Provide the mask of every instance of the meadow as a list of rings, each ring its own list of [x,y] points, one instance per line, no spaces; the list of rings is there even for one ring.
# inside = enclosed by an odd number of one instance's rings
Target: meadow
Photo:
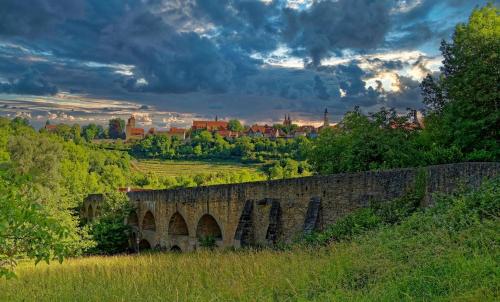
[[[212,174],[221,173],[229,173],[246,171],[253,173],[264,174],[259,170],[261,166],[257,165],[242,164],[234,162],[222,161],[196,161],[174,160],[135,160],[131,163],[134,170],[144,174],[151,172],[160,177],[194,176],[198,174],[208,173]]]
[[[7,301],[498,301],[500,293],[500,251],[498,237],[500,222],[498,218],[500,189],[497,180],[480,191],[452,198],[444,198],[434,207],[416,212],[399,224],[383,226],[356,236],[352,239],[323,246],[296,245],[277,250],[206,250],[182,254],[165,253],[69,259],[60,264],[40,264],[36,267],[25,262],[17,270],[18,278],[0,281],[0,301]]]

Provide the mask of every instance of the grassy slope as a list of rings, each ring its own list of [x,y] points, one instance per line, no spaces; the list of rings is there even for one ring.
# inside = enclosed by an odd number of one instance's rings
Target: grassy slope
[[[170,176],[174,177],[179,176],[193,176],[197,174],[202,174],[210,172],[211,175],[219,172],[235,172],[248,171],[254,173],[262,173],[258,171],[259,165],[252,165],[229,162],[220,162],[214,161],[215,162],[200,161],[177,161],[169,160],[165,161],[155,160],[140,160],[138,161],[133,161],[132,164],[133,169],[142,173],[152,172],[160,176]]]
[[[500,265],[499,232],[500,188],[497,182],[480,192],[451,200],[444,200],[437,206],[424,212],[418,212],[397,226],[387,226],[360,236],[349,242],[338,243],[328,247],[313,249],[298,248],[291,251],[279,252],[275,251],[203,252],[187,254],[162,254],[100,258],[89,258],[69,260],[63,264],[43,265],[35,268],[31,265],[24,265],[19,270],[19,279],[0,282],[0,301],[235,301],[476,301],[493,301],[498,299],[500,288]]]

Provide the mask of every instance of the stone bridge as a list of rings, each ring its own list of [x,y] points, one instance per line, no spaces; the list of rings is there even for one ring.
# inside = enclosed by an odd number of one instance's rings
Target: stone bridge
[[[126,221],[133,229],[130,245],[135,250],[145,249],[153,247],[178,251],[191,251],[200,247],[200,238],[215,238],[218,247],[268,246],[280,241],[287,242],[304,233],[321,229],[356,209],[367,206],[370,200],[384,201],[398,197],[414,187],[417,175],[425,175],[425,191],[424,206],[432,204],[432,194],[436,192],[450,193],[460,185],[478,186],[484,178],[500,175],[500,163],[462,163],[427,167],[330,175],[261,182],[209,186],[183,189],[142,191],[126,193],[134,209]],[[83,203],[82,216],[90,220],[94,219],[101,211],[102,195],[95,194],[87,197]]]

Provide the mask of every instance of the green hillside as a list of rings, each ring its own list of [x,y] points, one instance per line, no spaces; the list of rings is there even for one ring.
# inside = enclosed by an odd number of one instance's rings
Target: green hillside
[[[361,232],[350,240],[335,242],[321,248],[308,248],[301,245],[282,250],[202,251],[184,254],[145,254],[137,256],[93,257],[66,260],[63,264],[40,265],[36,267],[27,263],[19,267],[17,280],[0,280],[0,297],[2,301],[496,301],[500,293],[500,253],[498,231],[500,227],[500,180],[485,185],[479,190],[452,197],[440,197],[435,207],[417,211],[396,225],[383,224],[373,230]]]
[[[163,177],[191,176],[208,173],[212,174],[230,172],[238,172],[247,171],[253,173],[261,173],[259,169],[260,165],[251,165],[232,162],[216,161],[191,161],[169,160],[138,160],[131,163],[133,170],[143,173],[150,173],[150,172]]]

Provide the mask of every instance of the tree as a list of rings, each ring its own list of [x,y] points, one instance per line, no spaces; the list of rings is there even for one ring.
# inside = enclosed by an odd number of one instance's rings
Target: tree
[[[98,138],[101,134],[102,136],[102,127],[92,123],[88,125],[83,127],[82,131],[82,135],[87,142],[91,142],[93,139]]]
[[[123,119],[119,118],[114,118],[116,119],[111,119],[109,122],[109,128],[108,133],[109,137],[113,139],[124,138],[125,121]]]
[[[128,241],[130,233],[130,227],[124,223],[132,209],[129,203],[127,196],[123,193],[115,192],[105,194],[101,205],[102,209],[101,214],[97,219],[90,223],[90,233],[97,243],[89,252],[93,254],[104,254],[108,255],[113,254],[122,253],[126,251],[128,247]]]
[[[48,262],[55,259],[61,262],[68,253],[67,246],[65,240],[68,233],[67,227],[45,207],[41,205],[38,199],[40,196],[34,194],[21,188],[26,188],[25,180],[14,178],[3,173],[0,176],[0,277],[4,276],[10,277],[14,276],[14,269],[18,260],[25,258],[33,259],[37,263],[41,261]]]
[[[434,81],[429,75],[422,83],[424,99],[431,109],[431,118],[427,128],[442,146],[448,148],[455,147],[466,155],[466,159],[477,160],[498,160],[500,156],[500,138],[499,134],[500,124],[500,91],[497,86],[500,81],[500,58],[499,54],[500,44],[500,16],[498,8],[490,4],[483,8],[474,10],[469,19],[468,23],[457,25],[451,43],[442,41],[441,51],[444,59],[440,78]]]
[[[233,120],[229,120],[228,125],[229,130],[238,132],[243,130],[244,129],[240,121],[236,119],[231,119]]]

